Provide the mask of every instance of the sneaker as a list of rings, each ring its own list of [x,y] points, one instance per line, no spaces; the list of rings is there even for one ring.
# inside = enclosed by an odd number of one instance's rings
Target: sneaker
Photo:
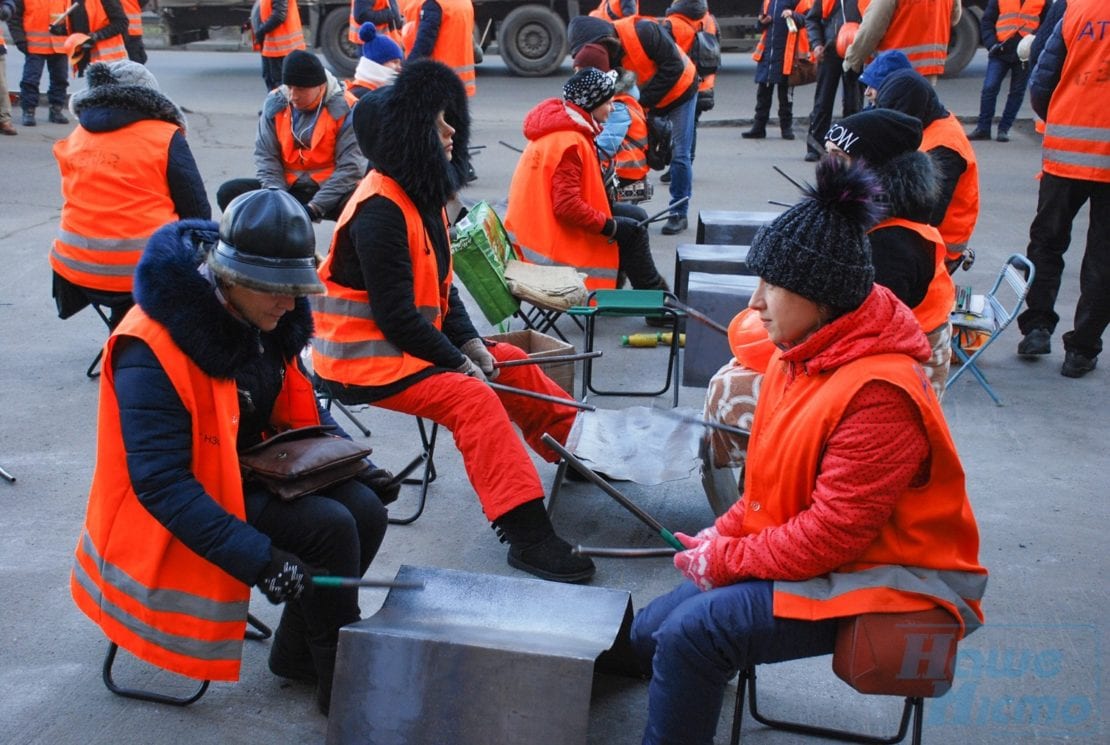
[[[23,126],[32,127],[36,126],[35,113],[31,110],[24,110],[22,116],[21,122]]]
[[[817,162],[820,158],[820,154],[812,151],[808,151],[803,159],[807,162]]]
[[[574,554],[571,545],[552,532],[545,538],[537,543],[524,546],[515,543],[510,545],[507,560],[509,566],[529,573],[546,580],[570,583],[583,582],[590,579],[596,573],[596,567],[590,558]]]
[[[968,135],[968,139],[972,141],[977,141],[990,140],[991,136],[989,131],[987,131],[976,129]]]
[[[688,228],[687,216],[673,215],[667,219],[661,230],[663,235],[674,235],[683,232]]]
[[[660,177],[660,182],[669,184],[671,181],[671,170],[668,168]]]
[[[1019,356],[1028,357],[1048,355],[1051,351],[1051,332],[1046,328],[1033,328],[1027,333],[1019,344],[1017,352]]]
[[[1010,141],[1010,139],[1007,132],[1003,131],[997,132],[996,141],[1005,143]]]
[[[1061,375],[1070,378],[1080,378],[1095,369],[1097,365],[1097,355],[1093,357],[1087,357],[1073,350],[1066,350],[1065,355],[1065,359],[1061,367]]]

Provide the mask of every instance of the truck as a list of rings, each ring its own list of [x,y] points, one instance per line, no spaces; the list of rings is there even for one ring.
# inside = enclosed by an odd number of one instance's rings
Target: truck
[[[511,73],[522,76],[546,76],[556,73],[568,55],[566,29],[570,18],[590,11],[598,5],[597,0],[540,0],[521,2],[517,0],[473,0],[475,15],[475,44],[477,60],[495,48]],[[249,19],[251,0],[155,0],[170,45],[179,45],[208,38],[210,29],[221,27],[238,28]],[[350,0],[300,0],[299,5],[302,19],[306,25],[306,40],[323,55],[335,73],[346,78],[352,75],[359,56],[359,47],[347,40]],[[713,0],[709,5],[720,26],[722,51],[750,52],[758,40],[757,19],[763,0]],[[979,44],[979,22],[987,0],[963,0],[964,13],[953,31],[945,71],[946,76],[958,75],[971,60]],[[670,0],[640,0],[641,14],[663,17]]]

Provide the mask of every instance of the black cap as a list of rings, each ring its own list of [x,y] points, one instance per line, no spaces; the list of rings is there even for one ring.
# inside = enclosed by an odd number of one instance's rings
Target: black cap
[[[875,108],[857,113],[833,123],[826,135],[826,140],[830,141],[854,159],[862,159],[873,166],[879,166],[904,153],[917,150],[921,143],[923,130],[921,121],[902,112],[889,109]]]
[[[227,281],[260,291],[295,296],[325,292],[325,288],[319,279],[316,271],[315,236],[312,223],[304,207],[291,195],[280,189],[271,188],[244,193],[232,200],[222,217],[219,228],[219,241],[208,257],[208,264],[216,274]]]
[[[285,58],[282,69],[282,83],[288,86],[305,87],[312,87],[321,85],[327,82],[327,77],[323,65],[315,55],[303,50],[294,50]]]

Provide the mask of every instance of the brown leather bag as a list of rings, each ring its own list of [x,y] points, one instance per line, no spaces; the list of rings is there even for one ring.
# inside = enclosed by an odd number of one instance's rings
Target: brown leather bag
[[[285,501],[290,501],[355,477],[371,468],[365,458],[373,451],[352,441],[329,433],[335,427],[331,425],[316,425],[283,431],[239,453],[240,468],[244,482],[251,481],[261,484]]]
[[[787,82],[791,87],[801,86],[815,83],[817,78],[817,63],[808,58],[798,56],[794,61],[791,72],[789,73]]]

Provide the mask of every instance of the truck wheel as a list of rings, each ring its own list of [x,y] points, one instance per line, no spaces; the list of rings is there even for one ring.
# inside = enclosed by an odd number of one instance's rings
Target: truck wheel
[[[559,16],[548,8],[537,5],[525,5],[510,12],[501,23],[498,30],[498,45],[501,57],[511,72],[521,76],[546,76],[556,71],[561,65],[567,53],[565,24]]]
[[[349,21],[350,9],[346,6],[334,8],[326,15],[321,26],[320,41],[322,53],[336,75],[342,78],[353,77],[356,65],[361,54],[360,48],[348,40]]]
[[[956,77],[971,62],[980,43],[979,28],[979,20],[981,16],[979,9],[965,6],[959,22],[953,27],[950,39],[943,77]]]

